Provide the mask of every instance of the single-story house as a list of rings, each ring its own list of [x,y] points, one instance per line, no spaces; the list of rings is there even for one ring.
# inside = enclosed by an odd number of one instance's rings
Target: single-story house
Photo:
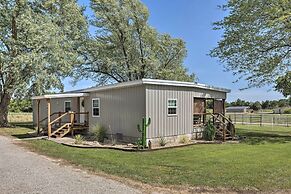
[[[246,113],[250,111],[250,107],[248,106],[231,106],[226,108],[226,113]]]
[[[99,124],[109,128],[108,132],[125,141],[133,142],[142,135],[137,131],[137,125],[142,122],[142,117],[151,118],[151,123],[147,130],[147,140],[157,140],[161,137],[168,138],[174,140],[181,135],[192,135],[198,125],[206,122],[206,99],[212,99],[214,107],[213,114],[224,114],[225,110],[224,106],[226,97],[230,90],[222,88],[187,82],[150,79],[138,80],[97,87],[94,87],[81,90],[56,94],[51,94],[33,97],[33,121],[38,130],[42,128],[48,131],[48,137],[61,137],[70,132],[70,126],[74,125],[76,129],[87,128]]]

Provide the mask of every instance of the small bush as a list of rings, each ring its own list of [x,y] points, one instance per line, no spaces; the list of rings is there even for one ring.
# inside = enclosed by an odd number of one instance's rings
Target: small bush
[[[106,137],[107,139],[106,133],[107,135],[107,129],[105,127],[98,124],[94,126],[92,130],[93,135],[95,140],[99,142],[102,142],[103,143],[105,139]]]
[[[213,141],[215,137],[215,128],[213,124],[212,124],[210,120],[209,120],[206,125],[203,131],[203,139],[209,141]]]
[[[179,143],[185,144],[189,142],[189,140],[188,136],[184,135],[179,138]]]
[[[160,137],[159,140],[160,147],[161,146],[165,146],[167,143],[166,139],[164,137]]]
[[[282,113],[287,114],[291,114],[291,108],[289,109],[284,110],[284,112]]]
[[[75,141],[75,144],[82,144],[84,140],[84,137],[81,135],[79,134],[74,137]]]

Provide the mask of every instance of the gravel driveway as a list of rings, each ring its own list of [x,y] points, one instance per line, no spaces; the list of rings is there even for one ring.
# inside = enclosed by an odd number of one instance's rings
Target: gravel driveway
[[[12,143],[14,140],[6,137],[0,136],[0,194],[15,193],[55,193],[53,194],[62,193],[83,193],[81,194],[90,193],[140,193],[142,192],[116,181],[93,175],[87,173],[69,166],[60,165],[46,158],[30,152],[22,148],[17,146]]]

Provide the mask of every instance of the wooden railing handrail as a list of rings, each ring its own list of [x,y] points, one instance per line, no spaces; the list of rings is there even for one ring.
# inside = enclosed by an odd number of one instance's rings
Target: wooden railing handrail
[[[48,119],[48,117],[47,117],[43,118],[43,119],[39,121],[40,123]],[[50,117],[58,113],[59,112],[55,112],[51,114]]]
[[[229,122],[233,124],[231,120],[224,115],[220,113],[218,114],[221,116]]]
[[[67,112],[63,114],[48,124],[50,124],[50,125],[54,123],[63,117],[70,113],[71,115],[72,113],[71,112]]]

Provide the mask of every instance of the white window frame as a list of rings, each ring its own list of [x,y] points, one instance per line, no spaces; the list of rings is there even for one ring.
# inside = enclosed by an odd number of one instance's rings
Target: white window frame
[[[72,111],[72,101],[70,100],[68,101],[64,101],[64,112],[67,112],[66,109],[66,103],[70,103],[70,111],[69,112]]]
[[[101,113],[100,110],[101,112],[100,99],[101,98],[92,98],[92,113],[92,117],[100,117]],[[98,108],[99,110],[99,115],[94,115],[94,108]],[[100,106],[96,107],[93,106],[94,104],[94,102],[93,104],[94,100],[98,100],[98,105]]]
[[[170,116],[177,116],[178,108],[178,103],[177,99],[173,98],[168,98],[167,101],[167,115]],[[175,108],[176,110],[176,114],[169,114],[169,108]],[[171,100],[175,100],[176,102],[176,106],[169,106],[169,101]]]

